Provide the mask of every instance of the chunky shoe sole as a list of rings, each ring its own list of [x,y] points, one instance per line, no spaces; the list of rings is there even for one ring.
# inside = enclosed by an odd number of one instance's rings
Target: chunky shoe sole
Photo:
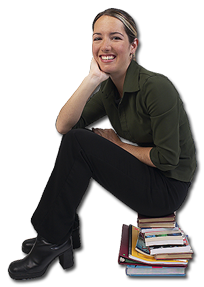
[[[73,267],[74,263],[73,258],[72,248],[69,248],[72,250],[67,250],[66,252],[59,256],[59,262],[62,267],[64,270]],[[53,259],[45,269],[40,272],[34,274],[30,274],[20,275],[19,276],[15,275],[9,270],[8,271],[11,278],[15,280],[29,280],[41,277],[45,274],[47,270],[52,263],[58,256],[57,257]]]
[[[53,256],[51,253],[51,256],[47,253],[49,257],[46,263],[41,263],[45,266],[41,268],[41,265],[37,266],[38,262],[36,266],[36,257],[39,253],[40,258],[42,258],[42,262],[44,261],[43,257],[41,252],[44,252],[43,248],[48,250],[49,246],[47,247],[38,247],[41,243],[37,243],[37,247],[37,249],[35,245],[34,247],[30,253],[24,259],[15,261],[10,264],[8,271],[11,278],[15,280],[25,280],[37,278],[43,276],[46,272],[51,263],[57,258],[59,258],[59,262],[63,269],[67,269],[73,267],[74,263],[73,256],[73,251],[72,244],[67,248],[69,249],[65,250],[66,246],[62,247],[60,247],[61,251],[61,253],[59,253],[60,250],[57,251],[58,247],[52,246],[50,247],[49,252],[53,253]],[[36,273],[35,271],[36,268]]]
[[[59,262],[63,269],[65,269],[65,270],[70,268],[73,267],[74,263],[73,256],[73,250],[71,247],[69,251],[68,249],[66,252],[59,256]]]

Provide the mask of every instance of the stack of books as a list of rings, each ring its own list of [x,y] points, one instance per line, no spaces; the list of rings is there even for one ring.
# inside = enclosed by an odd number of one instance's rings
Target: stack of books
[[[128,226],[124,224],[122,227],[122,231],[121,242],[118,260],[118,263],[126,266],[126,274],[130,276],[186,276],[186,269],[193,254],[192,248],[189,243],[188,238],[180,228],[176,222],[175,213],[169,216],[157,218],[149,218],[138,215],[138,227],[131,225]]]
[[[125,214],[118,214],[114,215],[106,215],[101,225],[101,243],[97,253],[96,254],[96,267],[95,280],[125,280],[125,274],[124,270],[120,271],[117,267],[118,255],[120,247],[123,225],[128,225],[132,224],[131,218]]]

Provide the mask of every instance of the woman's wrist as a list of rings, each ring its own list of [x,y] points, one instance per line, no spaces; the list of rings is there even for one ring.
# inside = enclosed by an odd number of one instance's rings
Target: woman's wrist
[[[102,75],[103,76],[98,76],[94,74],[91,74],[91,73],[86,77],[88,81],[92,86],[93,84],[94,89],[98,86],[109,77],[105,77]]]
[[[85,79],[91,84],[94,86],[98,86],[100,84],[100,80],[99,77],[96,76],[91,74],[88,74]]]

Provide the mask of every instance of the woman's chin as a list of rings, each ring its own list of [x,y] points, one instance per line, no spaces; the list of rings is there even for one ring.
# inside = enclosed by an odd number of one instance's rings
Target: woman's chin
[[[99,67],[101,71],[109,75],[111,75],[112,71],[113,72],[111,68],[111,67],[106,64],[97,62]]]
[[[110,75],[112,71],[111,69],[103,66],[101,66],[103,67],[99,66],[101,71],[105,73]]]

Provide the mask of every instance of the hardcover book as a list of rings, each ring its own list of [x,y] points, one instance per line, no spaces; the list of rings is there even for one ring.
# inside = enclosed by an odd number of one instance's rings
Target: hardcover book
[[[129,276],[185,276],[185,267],[167,267],[153,266],[149,266],[127,265],[126,270],[126,274]]]

